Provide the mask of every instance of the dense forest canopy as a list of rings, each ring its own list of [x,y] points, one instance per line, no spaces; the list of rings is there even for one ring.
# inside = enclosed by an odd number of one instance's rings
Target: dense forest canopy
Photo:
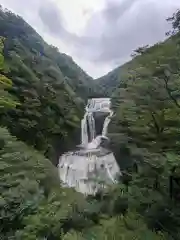
[[[4,76],[12,81],[12,87],[9,92],[20,103],[17,108],[13,109],[0,117],[1,124],[8,127],[11,133],[28,144],[43,152],[47,156],[54,159],[55,163],[58,155],[76,144],[78,140],[70,141],[80,126],[79,121],[83,113],[83,106],[89,95],[95,94],[95,90],[93,80],[68,56],[59,52],[56,48],[45,43],[43,39],[20,17],[7,10],[5,12],[1,7],[0,14],[0,35],[3,39],[3,56],[7,65],[8,71],[4,71],[1,67],[1,71]]]
[[[180,93],[180,10],[167,20],[172,22],[173,30],[168,40],[150,47],[140,47],[135,53],[133,60],[110,73],[106,76],[95,82],[65,54],[59,53],[57,49],[47,44],[21,17],[1,8],[0,13],[0,136],[0,239],[5,240],[45,240],[73,240],[102,240],[163,239],[180,239],[180,206],[179,202],[180,180],[179,162]],[[58,156],[76,144],[75,137],[80,125],[84,104],[89,96],[111,96],[115,115],[110,125],[109,134],[117,161],[121,168],[123,175],[118,184],[110,187],[93,197],[85,197],[71,189],[62,188],[59,181],[56,165]]]

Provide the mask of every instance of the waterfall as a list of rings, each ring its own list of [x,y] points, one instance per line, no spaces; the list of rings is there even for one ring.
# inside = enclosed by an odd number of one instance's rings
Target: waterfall
[[[103,125],[102,136],[106,136],[107,134],[108,126],[111,120],[113,113],[110,109],[110,99],[108,98],[104,99],[100,98],[101,99],[92,99],[88,100],[88,103],[85,109],[86,112],[85,113],[84,117],[81,122],[81,142],[82,146],[86,147],[89,149],[92,145],[92,149],[93,148],[99,144],[100,139],[97,135],[98,138],[96,140],[96,132],[95,125],[95,121],[93,113],[96,112],[103,112],[107,114],[107,116],[105,120]],[[89,133],[88,131],[89,128]]]
[[[113,111],[110,112],[110,113],[106,118],[104,122],[102,133],[103,136],[106,136],[107,135],[108,127],[109,124],[111,120],[111,118],[113,115]]]
[[[95,127],[95,122],[94,117],[92,112],[88,113],[88,120],[89,128],[90,138],[90,142],[94,140],[96,132]]]
[[[89,143],[88,142],[87,149],[95,149],[100,146],[101,140],[101,136],[98,136],[94,139]]]
[[[90,142],[94,140],[96,135],[95,124],[95,122],[94,117],[92,112],[86,112],[83,119],[82,118],[81,125],[81,142],[82,146],[86,147],[87,146],[89,141],[90,141]],[[89,135],[88,132],[88,128],[89,130]]]
[[[86,107],[84,116],[81,122],[81,149],[70,152],[64,154],[60,157],[58,166],[60,179],[66,186],[73,187],[78,191],[85,194],[94,194],[101,188],[102,190],[102,180],[107,184],[116,182],[116,176],[121,173],[113,154],[110,150],[101,147],[102,140],[108,142],[108,138],[106,137],[108,130],[108,126],[111,120],[113,113],[110,107],[110,103],[111,103],[109,98],[96,98],[92,99],[89,99]],[[98,114],[98,112],[104,115],[105,117],[101,134],[98,137],[96,133],[96,128],[95,124],[96,120],[94,113]]]
[[[88,144],[88,134],[87,119],[88,113],[85,113],[84,117],[81,122],[81,143],[84,147],[85,146]]]

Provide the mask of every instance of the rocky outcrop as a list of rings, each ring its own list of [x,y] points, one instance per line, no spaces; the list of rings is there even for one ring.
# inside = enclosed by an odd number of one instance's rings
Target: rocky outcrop
[[[95,124],[96,132],[97,136],[102,134],[103,126],[104,126],[104,122],[106,118],[109,114],[110,113],[98,112],[94,112],[93,115],[95,120]]]

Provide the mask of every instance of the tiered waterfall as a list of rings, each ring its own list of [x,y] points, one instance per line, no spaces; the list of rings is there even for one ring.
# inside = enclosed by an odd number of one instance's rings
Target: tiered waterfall
[[[116,177],[120,174],[120,170],[117,164],[113,154],[108,148],[103,146],[102,142],[108,143],[107,133],[109,124],[111,120],[113,113],[110,107],[111,102],[109,98],[95,98],[93,99],[89,99],[85,111],[84,117],[81,122],[81,144],[79,147],[80,149],[70,152],[64,154],[60,157],[58,166],[60,178],[64,185],[68,187],[74,187],[78,191],[88,195],[97,193],[100,189],[104,188],[107,184],[116,183]],[[99,113],[104,116],[102,125],[101,134],[97,136],[96,125],[96,117]]]

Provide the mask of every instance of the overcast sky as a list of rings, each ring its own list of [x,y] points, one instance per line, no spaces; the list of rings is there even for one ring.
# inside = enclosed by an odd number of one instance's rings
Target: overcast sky
[[[114,68],[128,61],[133,50],[140,46],[157,42],[163,40],[165,36],[165,32],[169,30],[170,26],[166,21],[166,18],[172,15],[175,10],[180,7],[180,0],[0,0],[1,5],[22,16],[29,24],[33,26],[40,35],[49,43],[59,48],[60,51],[72,56],[75,61],[90,75],[95,78],[105,74]]]

